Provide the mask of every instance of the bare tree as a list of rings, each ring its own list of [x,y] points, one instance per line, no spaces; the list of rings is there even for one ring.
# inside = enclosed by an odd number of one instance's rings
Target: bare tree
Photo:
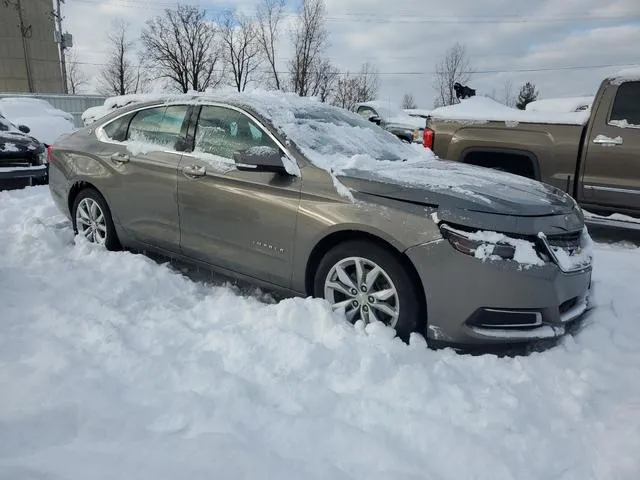
[[[362,65],[360,72],[356,74],[352,74],[348,72],[340,76],[336,83],[335,93],[332,104],[351,110],[354,110],[357,104],[375,99],[378,93],[379,83],[379,75],[376,68],[368,62]]]
[[[499,92],[494,88],[488,96],[496,101],[512,108],[515,108],[518,96],[514,91],[513,82],[510,80],[506,80],[503,85]]]
[[[269,65],[269,69],[271,77],[269,81],[271,87],[279,90],[283,87],[277,67],[276,54],[276,45],[278,38],[279,26],[283,16],[286,0],[262,0],[257,9],[257,23],[258,41],[264,58]]]
[[[405,93],[402,100],[402,104],[401,104],[403,109],[413,109],[417,108],[417,107],[413,94],[407,93]]]
[[[99,83],[99,91],[104,94],[109,95],[123,95],[140,92],[142,80],[140,63],[134,61],[135,51],[135,42],[129,38],[128,32],[131,25],[120,19],[114,21],[112,25],[112,31],[108,34],[109,52],[109,56],[107,62],[103,67],[100,74]]]
[[[457,82],[465,85],[470,79],[472,74],[469,60],[464,45],[457,43],[450,48],[436,66],[436,72],[434,76],[434,87],[436,91],[436,98],[434,102],[434,107],[450,105],[459,102],[455,94],[454,85]]]
[[[292,32],[292,38],[294,50],[294,56],[289,65],[291,86],[294,92],[301,96],[306,96],[313,91],[313,73],[321,59],[327,44],[326,9],[324,0],[303,0],[300,13],[297,17]]]
[[[166,9],[164,13],[148,21],[140,36],[145,52],[146,61],[159,77],[168,79],[171,83],[185,93],[190,90],[203,91],[207,88],[216,86],[222,81],[224,72],[220,65],[221,55],[216,43],[217,32],[214,24],[206,19],[206,11],[195,6],[180,5],[175,9]]]
[[[373,100],[377,97],[380,83],[378,69],[372,64],[366,61],[362,66],[358,75],[358,102],[364,102]]]
[[[70,50],[67,57],[67,74],[68,90],[71,94],[75,94],[79,93],[79,90],[88,85],[89,81],[87,74],[82,68],[79,62],[78,56],[76,50]]]
[[[331,63],[328,58],[323,58],[317,62],[313,69],[312,78],[312,90],[311,95],[319,97],[322,102],[327,102],[330,97],[333,93],[338,77],[339,72]]]
[[[245,16],[232,14],[228,14],[223,17],[221,23],[222,57],[229,68],[233,84],[239,92],[244,91],[252,75],[260,65],[261,61],[260,51],[260,47],[257,24],[249,18]]]

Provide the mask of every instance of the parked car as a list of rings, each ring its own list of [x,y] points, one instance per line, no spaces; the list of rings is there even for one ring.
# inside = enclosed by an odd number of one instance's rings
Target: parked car
[[[351,321],[380,322],[394,328],[404,340],[415,330],[425,335],[431,343],[476,344],[524,342],[561,335],[567,323],[576,320],[586,311],[591,272],[591,257],[582,213],[570,196],[548,185],[500,172],[433,159],[428,150],[416,150],[355,113],[290,94],[245,93],[162,99],[126,107],[63,139],[50,150],[50,189],[58,208],[70,218],[78,234],[111,250],[123,247],[163,254],[294,295],[322,297]]]
[[[421,143],[423,137],[424,121],[419,118],[409,115],[391,102],[381,101],[369,101],[357,105],[356,112],[363,117],[392,133],[402,140],[408,143]]]
[[[18,97],[8,97],[0,99],[0,115],[2,115],[13,123],[29,127],[31,136],[48,145],[53,143],[60,136],[75,130],[73,119],[71,114],[55,108],[45,100],[23,96]]]
[[[29,128],[23,125],[16,126],[0,115],[0,190],[19,188],[36,184],[45,184],[47,180],[46,151],[44,145],[29,135]]]
[[[427,121],[423,143],[442,158],[498,169],[546,182],[571,194],[581,206],[595,213],[606,215],[617,212],[640,217],[640,70],[623,72],[605,79],[597,92],[590,111],[563,114],[529,111],[513,114],[513,108],[496,112],[487,106],[488,99],[474,97],[459,105],[435,110]]]

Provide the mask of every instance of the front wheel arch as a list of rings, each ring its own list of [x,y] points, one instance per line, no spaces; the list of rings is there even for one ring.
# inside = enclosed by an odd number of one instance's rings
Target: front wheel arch
[[[358,240],[373,243],[392,253],[404,268],[410,277],[415,289],[419,302],[422,307],[421,318],[421,323],[416,326],[416,331],[426,337],[427,317],[427,306],[424,286],[418,272],[409,257],[385,240],[372,234],[366,232],[353,230],[341,230],[330,234],[321,239],[315,246],[308,257],[305,274],[305,291],[308,296],[314,296],[314,279],[320,263],[326,254],[341,243]]]

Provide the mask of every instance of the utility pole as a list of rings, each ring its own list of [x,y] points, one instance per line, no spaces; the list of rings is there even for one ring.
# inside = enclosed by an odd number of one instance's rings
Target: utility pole
[[[57,39],[59,47],[59,52],[61,65],[62,81],[63,92],[66,94],[68,93],[67,77],[66,64],[65,51],[66,47],[65,40],[62,29],[62,24],[61,3],[64,3],[64,0],[56,0],[56,11],[54,12],[54,16],[56,20],[57,30],[58,34]]]
[[[21,0],[15,0],[15,3],[6,2],[10,5],[13,5],[17,11],[19,23],[20,33],[22,41],[23,51],[27,81],[28,89],[30,93],[34,92],[33,80],[31,71],[29,45],[27,39],[30,37],[32,32],[31,25],[25,27],[22,12]]]

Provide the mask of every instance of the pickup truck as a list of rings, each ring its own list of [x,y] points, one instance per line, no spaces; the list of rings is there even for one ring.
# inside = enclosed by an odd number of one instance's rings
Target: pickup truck
[[[434,110],[427,119],[423,137],[424,146],[432,149],[437,157],[497,169],[540,180],[570,193],[583,208],[598,215],[621,213],[640,218],[640,70],[627,70],[605,79],[601,84],[589,111],[561,114],[514,110],[484,97],[473,97],[459,104]]]

